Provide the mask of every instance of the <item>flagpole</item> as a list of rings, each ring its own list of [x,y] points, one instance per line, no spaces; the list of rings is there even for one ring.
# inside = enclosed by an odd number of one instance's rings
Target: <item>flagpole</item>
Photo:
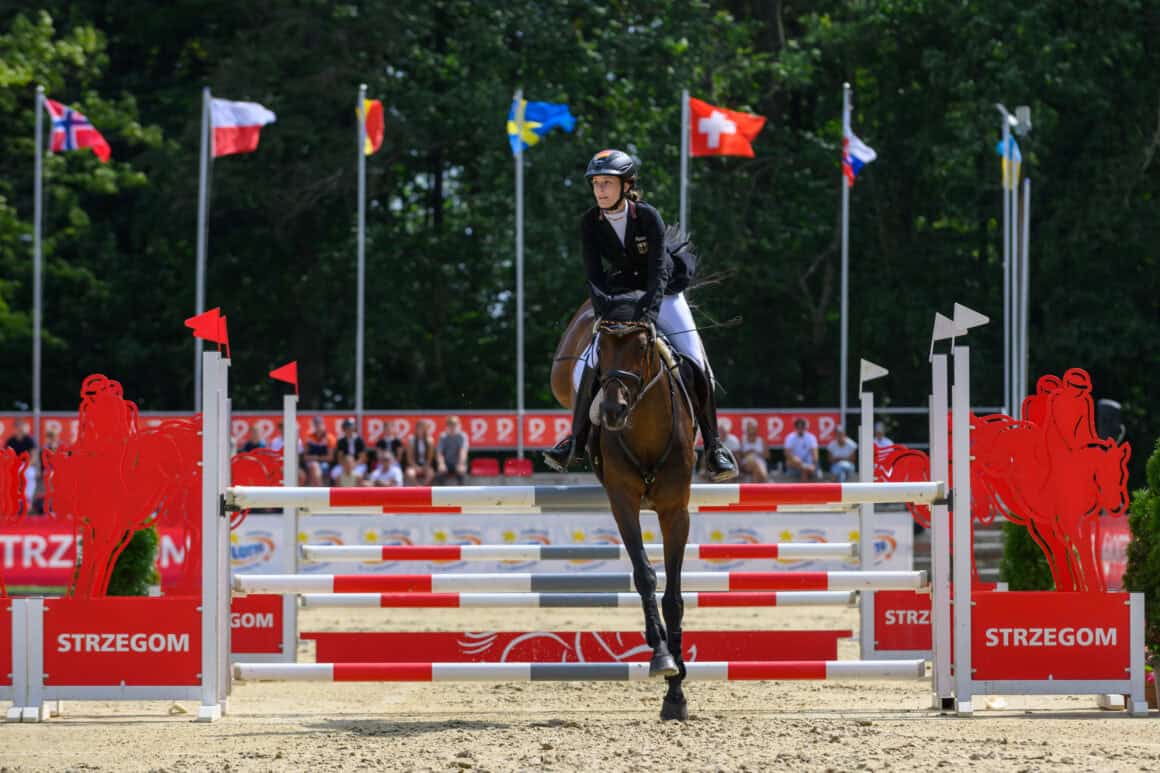
[[[198,225],[196,248],[196,286],[195,315],[205,312],[205,277],[206,273],[208,189],[210,89],[204,86],[202,93],[199,169]],[[202,350],[202,340],[195,337],[195,412],[201,412]]]
[[[522,139],[524,119],[522,103],[523,95],[522,89],[515,92],[517,140],[514,153],[515,172],[516,224],[516,328],[517,354],[516,359],[517,401],[517,456],[522,459],[524,455],[524,265],[524,169],[522,149]]]
[[[32,437],[40,449],[41,388],[42,364],[41,342],[42,336],[42,302],[43,298],[42,271],[43,183],[43,137],[44,87],[37,85],[35,103],[34,202],[33,255],[33,323],[32,404],[33,416]]]
[[[1025,179],[1023,189],[1022,220],[1022,233],[1020,255],[1021,274],[1020,279],[1020,317],[1018,322],[1020,333],[1020,377],[1019,381],[1020,393],[1020,401],[1028,394],[1029,384],[1028,310],[1029,298],[1029,227],[1031,183],[1029,179]]]
[[[356,383],[355,404],[358,432],[363,432],[365,355],[365,265],[366,153],[366,84],[360,84],[356,109],[357,120],[358,190],[357,263],[357,292],[356,369],[355,379]]]
[[[847,420],[848,376],[848,305],[849,283],[849,183],[843,172],[839,176],[841,191],[841,279],[840,302],[840,362],[839,366],[840,376],[839,423],[845,427]],[[843,140],[845,140],[846,118],[850,110],[851,92],[849,83],[843,83]]]
[[[1011,416],[1011,376],[1010,372],[1011,354],[1010,317],[1010,245],[1009,226],[1011,210],[1009,197],[1008,178],[1010,164],[1008,160],[1010,135],[1010,128],[1008,122],[1008,113],[1002,104],[995,105],[1002,115],[1001,136],[1001,157],[1003,204],[1003,348],[1004,355],[1003,374],[1003,413]]]
[[[681,122],[680,167],[679,220],[681,234],[682,238],[686,238],[689,231],[687,224],[688,184],[689,139],[690,135],[689,94],[688,89],[683,89],[681,95]]]

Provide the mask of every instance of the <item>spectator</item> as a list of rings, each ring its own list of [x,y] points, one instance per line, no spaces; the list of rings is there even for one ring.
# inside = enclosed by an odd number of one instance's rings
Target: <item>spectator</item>
[[[341,455],[339,463],[337,467],[338,473],[334,478],[334,485],[338,487],[356,487],[361,485],[362,479],[356,469],[356,457],[345,453]]]
[[[436,449],[431,437],[431,424],[428,420],[420,419],[416,424],[415,433],[405,447],[406,457],[404,467],[406,485],[430,485],[435,475],[435,461]]]
[[[303,461],[305,466],[307,481],[307,485],[319,486],[324,485],[324,480],[328,479],[332,449],[336,446],[333,437],[326,431],[322,416],[315,416],[312,420],[311,430],[303,441]]]
[[[791,478],[797,478],[803,481],[813,480],[817,475],[818,469],[818,444],[816,436],[806,430],[806,420],[798,417],[794,422],[794,432],[787,436],[784,446],[787,472]]]
[[[369,483],[375,486],[404,486],[404,476],[402,468],[393,455],[388,451],[383,451],[381,462],[371,475]]]
[[[405,451],[405,443],[398,437],[394,422],[387,420],[384,425],[383,433],[374,446],[381,452],[388,451],[396,460],[401,459]]]
[[[768,466],[766,460],[766,448],[764,440],[758,433],[758,424],[756,420],[750,417],[743,420],[743,430],[744,438],[739,442],[740,452],[740,464],[741,474],[754,482],[763,483],[768,481]]]
[[[273,451],[280,452],[284,449],[284,422],[279,421],[277,425],[277,432],[274,437],[270,440],[269,448]]]
[[[265,447],[265,443],[261,439],[259,428],[255,422],[250,428],[247,439],[241,448],[241,452],[246,453]]]
[[[469,444],[466,434],[462,432],[458,416],[452,416],[448,417],[445,430],[440,436],[436,450],[436,485],[444,485],[450,477],[454,476],[459,486],[463,484],[467,471],[467,460]]]
[[[31,434],[31,428],[29,424],[25,422],[15,424],[13,433],[6,441],[5,446],[11,449],[18,455],[28,452],[30,461],[36,463],[31,452],[36,449],[37,445]]]
[[[857,460],[857,444],[848,437],[844,427],[838,426],[835,431],[835,438],[826,447],[830,460],[830,471],[837,482],[845,482],[855,477]]]
[[[340,456],[353,456],[357,463],[363,460],[366,449],[365,441],[357,432],[355,418],[348,418],[343,421],[341,426],[342,434],[338,439],[335,448],[336,464]]]
[[[874,445],[878,448],[885,448],[893,445],[894,441],[885,435],[884,423],[879,421],[874,424]]]

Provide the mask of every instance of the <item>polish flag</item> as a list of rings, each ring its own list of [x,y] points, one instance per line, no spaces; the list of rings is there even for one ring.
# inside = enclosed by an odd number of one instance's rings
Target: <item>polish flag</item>
[[[232,154],[253,152],[258,147],[261,127],[277,120],[274,113],[258,103],[211,99],[211,123],[213,130],[213,156],[218,157]]]

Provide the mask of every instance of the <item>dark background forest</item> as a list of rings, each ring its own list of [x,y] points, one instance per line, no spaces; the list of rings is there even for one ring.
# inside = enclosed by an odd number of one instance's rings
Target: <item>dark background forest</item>
[[[1129,439],[1142,452],[1160,432],[1155,381],[1160,369],[1160,217],[1160,6],[1149,0],[966,0],[641,2],[225,0],[51,0],[21,7],[7,0],[0,13],[0,412],[30,402],[34,87],[85,112],[112,144],[113,162],[103,166],[88,152],[49,156],[46,164],[44,409],[74,410],[81,378],[95,371],[120,379],[143,410],[189,410],[194,402],[192,342],[181,321],[194,312],[198,136],[201,87],[223,98],[259,101],[278,114],[256,153],[217,159],[213,171],[207,299],[229,315],[236,409],[275,408],[281,388],[264,376],[271,367],[298,358],[305,409],[348,409],[354,405],[356,148],[354,106],[359,82],[385,106],[383,150],[368,159],[367,408],[513,408],[515,400],[513,162],[504,127],[512,94],[569,105],[578,122],[574,134],[555,133],[526,153],[528,407],[552,407],[547,375],[555,342],[583,293],[577,217],[591,203],[582,175],[589,156],[602,147],[625,147],[643,159],[642,188],[669,221],[677,219],[680,89],[715,104],[769,117],[752,158],[692,159],[690,226],[709,270],[729,277],[695,295],[705,320],[743,317],[741,326],[705,330],[705,339],[730,407],[832,407],[838,404],[840,151],[842,82],[854,87],[854,130],[879,153],[851,193],[851,362],[866,356],[893,371],[876,389],[886,403],[923,406],[929,383],[926,356],[932,314],[960,301],[991,316],[993,324],[973,333],[975,403],[999,406],[1002,392],[1002,250],[997,101],[1031,106],[1033,131],[1021,140],[1025,174],[1034,181],[1031,212],[1030,379],[1078,365],[1091,371],[1097,394],[1122,401]]]

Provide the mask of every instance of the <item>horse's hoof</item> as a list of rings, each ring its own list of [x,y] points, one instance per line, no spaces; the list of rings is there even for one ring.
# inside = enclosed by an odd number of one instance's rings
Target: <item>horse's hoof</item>
[[[679,669],[674,658],[668,651],[661,653],[654,653],[650,661],[649,668],[649,676],[654,677],[658,676],[671,677],[679,674]]]
[[[665,698],[663,702],[660,718],[665,721],[672,720],[683,721],[687,720],[689,716],[687,700],[683,699],[676,701]]]

